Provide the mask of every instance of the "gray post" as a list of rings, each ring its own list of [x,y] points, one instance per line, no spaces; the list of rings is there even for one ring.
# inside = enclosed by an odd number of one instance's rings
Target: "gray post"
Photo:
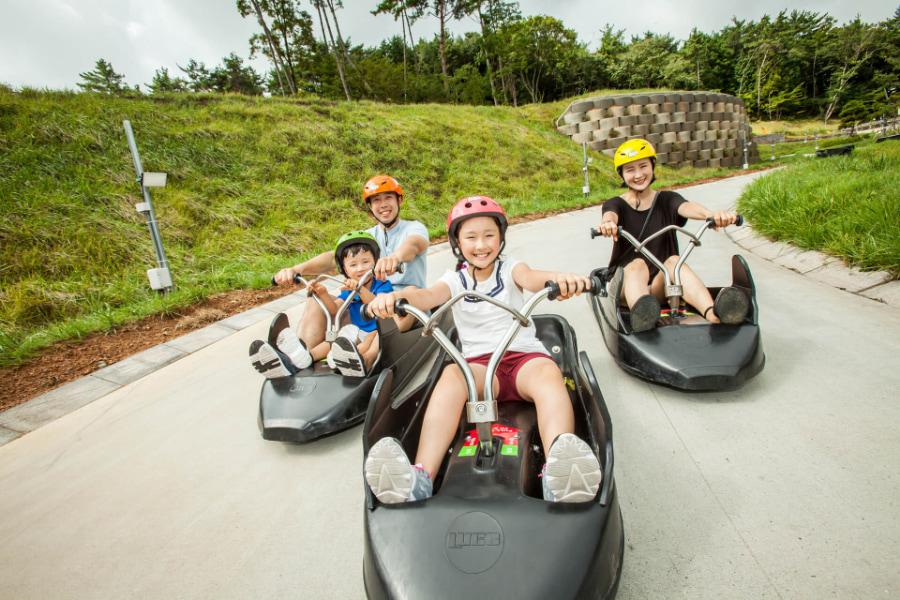
[[[774,139],[771,145],[771,161],[774,161],[775,159],[775,142]]]
[[[814,135],[815,146],[815,150],[818,151],[819,149],[819,135],[817,134]]]
[[[748,155],[748,151],[749,143],[747,140],[747,136],[746,132],[742,130],[741,134],[743,149],[743,163],[742,168],[746,170],[749,168]]]
[[[144,202],[135,206],[138,211],[145,215],[157,256],[158,269],[147,270],[152,288],[166,292],[173,287],[166,257],[159,232],[150,194],[143,181],[143,170],[130,121],[124,120],[123,125],[133,159],[136,175],[136,181],[140,185]]]
[[[588,164],[587,143],[583,143],[583,165],[582,169],[584,178],[584,182],[582,190],[584,197],[587,198],[590,192],[589,178],[588,173]]]

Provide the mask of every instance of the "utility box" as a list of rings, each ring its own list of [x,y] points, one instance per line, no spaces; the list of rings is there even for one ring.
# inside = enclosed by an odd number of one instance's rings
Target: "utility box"
[[[147,270],[147,274],[152,290],[164,290],[173,287],[171,276],[170,272],[168,268],[156,268]]]

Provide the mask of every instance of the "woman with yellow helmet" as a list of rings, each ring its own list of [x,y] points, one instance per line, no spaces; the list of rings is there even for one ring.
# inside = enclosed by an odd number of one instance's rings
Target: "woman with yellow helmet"
[[[664,300],[664,278],[656,266],[635,251],[634,247],[617,237],[619,226],[640,241],[669,225],[685,226],[687,219],[703,220],[712,217],[719,228],[735,223],[737,214],[725,211],[714,213],[700,204],[688,201],[675,191],[654,191],[656,153],[652,145],[644,139],[632,139],[621,144],[614,154],[614,167],[623,181],[625,192],[604,202],[599,232],[615,241],[609,265],[610,270],[622,266],[624,273],[622,299],[630,309],[632,329],[635,333],[655,328],[660,314],[660,301]],[[749,298],[738,288],[723,288],[714,301],[705,285],[685,263],[680,269],[685,301],[696,309],[711,323],[741,323],[749,309]],[[678,259],[678,244],[674,231],[650,241],[647,247],[671,272]]]

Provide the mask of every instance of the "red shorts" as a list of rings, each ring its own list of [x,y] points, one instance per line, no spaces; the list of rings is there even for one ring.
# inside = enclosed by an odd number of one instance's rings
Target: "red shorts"
[[[519,370],[528,362],[537,358],[545,358],[550,359],[549,355],[537,352],[528,352],[528,353],[508,351],[502,357],[497,367],[495,374],[499,384],[499,390],[496,401],[508,401],[525,400],[519,395],[516,384],[516,378]],[[484,354],[471,358],[467,358],[466,362],[482,365],[486,367],[491,358],[491,354]]]

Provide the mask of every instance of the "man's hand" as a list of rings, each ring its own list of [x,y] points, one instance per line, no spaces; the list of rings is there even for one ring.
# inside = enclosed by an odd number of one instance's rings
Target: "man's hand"
[[[380,258],[377,262],[374,269],[375,278],[381,280],[386,280],[389,276],[394,274],[399,268],[402,262],[395,256],[391,255]]]
[[[296,273],[292,268],[286,268],[277,272],[273,277],[277,285],[291,285],[295,283],[293,279]]]
[[[572,273],[559,273],[555,275],[555,280],[560,290],[560,294],[557,299],[560,300],[565,300],[575,295],[579,295],[583,292],[591,289],[591,283],[588,277],[579,275]]]

